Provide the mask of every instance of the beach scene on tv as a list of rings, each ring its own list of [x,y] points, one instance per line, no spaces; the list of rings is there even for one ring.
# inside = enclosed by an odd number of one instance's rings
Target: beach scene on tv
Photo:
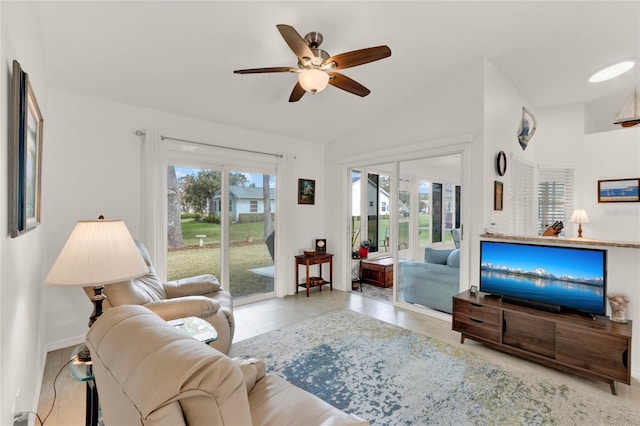
[[[548,246],[490,242],[482,241],[481,246],[480,290],[489,293],[538,301],[589,313],[604,314],[606,261],[606,250],[582,249]]]

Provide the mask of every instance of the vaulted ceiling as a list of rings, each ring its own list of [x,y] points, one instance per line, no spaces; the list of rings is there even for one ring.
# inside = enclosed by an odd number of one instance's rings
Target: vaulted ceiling
[[[589,74],[619,59],[640,56],[640,1],[467,1],[375,1],[278,2],[268,1],[103,1],[72,2],[42,1],[38,5],[47,86],[190,117],[285,136],[321,142],[332,141],[433,86],[453,70],[485,57],[495,64],[537,108],[569,103],[592,101],[619,93],[623,100],[640,80],[638,68],[615,80],[594,85],[587,82]],[[282,23],[294,26],[301,35],[317,30],[324,35],[323,49],[333,54],[384,44],[392,49],[392,57],[343,71],[372,91],[364,99],[332,87],[294,103],[287,102],[297,76],[289,73],[249,75],[233,75],[233,69],[275,66],[296,66],[296,58],[275,28]]]

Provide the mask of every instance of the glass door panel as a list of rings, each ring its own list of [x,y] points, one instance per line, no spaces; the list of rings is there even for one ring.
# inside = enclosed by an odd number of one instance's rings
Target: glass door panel
[[[167,261],[167,280],[173,280],[203,274],[212,274],[221,279],[221,237],[220,214],[212,203],[213,196],[220,191],[221,183],[221,170],[201,169],[173,165],[168,167],[168,195],[167,230],[168,234]]]
[[[234,298],[240,298],[273,292],[275,272],[274,257],[275,231],[275,176],[248,172],[231,171],[228,176],[229,188],[228,193],[229,223],[228,227],[229,243],[229,290]]]

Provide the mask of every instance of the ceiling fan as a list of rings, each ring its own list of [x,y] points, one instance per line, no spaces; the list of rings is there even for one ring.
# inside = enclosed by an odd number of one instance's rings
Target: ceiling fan
[[[322,34],[318,32],[309,32],[304,38],[290,25],[278,24],[277,28],[287,44],[298,58],[298,67],[272,67],[235,70],[234,74],[249,74],[287,72],[298,73],[298,80],[289,98],[289,102],[299,101],[306,92],[316,93],[323,90],[328,84],[362,97],[369,95],[370,90],[354,80],[340,73],[333,71],[352,67],[383,59],[392,55],[389,47],[385,45],[362,49],[331,56],[319,47],[323,40]]]

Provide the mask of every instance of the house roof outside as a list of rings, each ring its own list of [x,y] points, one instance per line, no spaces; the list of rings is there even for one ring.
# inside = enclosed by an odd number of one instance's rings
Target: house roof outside
[[[251,187],[235,186],[231,186],[229,190],[232,198],[240,200],[243,199],[263,199],[263,187]],[[275,199],[275,189],[270,187],[270,199],[273,200]],[[221,195],[216,195],[213,199],[219,199]]]

